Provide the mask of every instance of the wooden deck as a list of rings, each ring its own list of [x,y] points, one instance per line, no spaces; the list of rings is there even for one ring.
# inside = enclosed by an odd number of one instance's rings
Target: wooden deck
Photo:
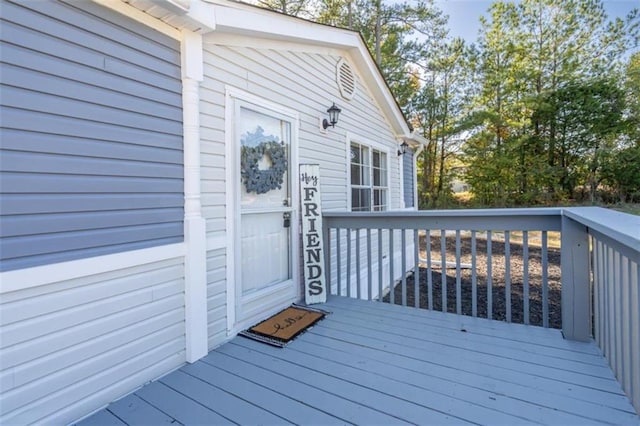
[[[139,424],[320,424],[509,424],[640,424],[640,420],[595,344],[565,341],[558,330],[512,324],[332,296],[322,308],[333,313],[284,349],[276,348],[241,337],[237,337],[194,364],[188,365],[142,388],[83,421],[80,425]]]

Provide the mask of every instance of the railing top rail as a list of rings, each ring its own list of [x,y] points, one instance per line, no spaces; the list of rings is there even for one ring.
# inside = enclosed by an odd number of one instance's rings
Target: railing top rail
[[[325,227],[372,229],[443,229],[447,230],[462,229],[481,231],[486,230],[559,231],[561,226],[561,208],[539,208],[537,209],[491,209],[459,210],[403,211],[368,212],[323,212],[324,223]]]
[[[332,218],[372,218],[377,217],[398,218],[417,217],[415,218],[432,217],[442,217],[453,218],[458,217],[462,218],[477,217],[497,217],[532,216],[561,216],[563,208],[516,208],[494,209],[470,209],[448,210],[422,210],[418,211],[406,210],[394,211],[372,212],[359,212],[329,211],[323,212],[323,217]]]
[[[577,207],[573,208],[563,208],[562,215],[582,224],[628,247],[637,252],[640,252],[640,216],[637,216],[599,207]]]

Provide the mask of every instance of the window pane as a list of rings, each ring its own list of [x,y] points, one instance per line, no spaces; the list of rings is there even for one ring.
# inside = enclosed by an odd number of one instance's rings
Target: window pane
[[[371,211],[371,190],[369,189],[360,189],[361,209],[363,211]]]
[[[362,164],[369,166],[370,164],[370,150],[369,148],[365,146],[361,146],[362,158]]]
[[[374,204],[373,209],[374,211],[378,211],[387,210],[387,206],[386,202],[387,192],[385,189],[375,189],[374,192]]]
[[[386,170],[381,170],[380,173],[380,182],[378,186],[382,186],[386,187],[388,185],[387,182],[387,174]]]
[[[373,153],[373,166],[375,167],[379,167],[380,165],[380,152],[374,150]]]
[[[371,194],[369,189],[359,188],[352,188],[352,211],[371,211],[370,197],[370,193]]]
[[[360,198],[360,194],[358,189],[354,188],[352,190],[352,207],[352,211],[359,211],[360,205],[361,205]]]
[[[352,164],[351,167],[351,184],[354,185],[360,185],[362,184],[361,177],[361,173],[360,166]]]
[[[358,145],[352,144],[351,147],[351,163],[359,163],[361,162],[360,157],[361,159],[360,151]]]

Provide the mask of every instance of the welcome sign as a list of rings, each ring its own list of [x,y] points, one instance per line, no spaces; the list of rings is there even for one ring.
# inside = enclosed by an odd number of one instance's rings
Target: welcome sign
[[[303,259],[305,299],[305,304],[326,303],[326,284],[324,270],[324,263],[322,229],[321,204],[319,177],[319,164],[300,164],[300,190],[303,248]]]

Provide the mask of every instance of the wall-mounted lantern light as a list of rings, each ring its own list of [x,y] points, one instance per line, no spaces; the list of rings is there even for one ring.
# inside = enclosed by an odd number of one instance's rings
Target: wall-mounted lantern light
[[[322,123],[322,127],[326,130],[329,126],[334,127],[336,123],[337,124],[339,116],[341,109],[336,106],[334,102],[333,104],[327,111],[329,115],[329,120],[325,119],[324,119]]]
[[[400,146],[398,151],[397,154],[399,156],[403,155],[405,154],[408,147],[408,144],[405,142],[403,142]]]

